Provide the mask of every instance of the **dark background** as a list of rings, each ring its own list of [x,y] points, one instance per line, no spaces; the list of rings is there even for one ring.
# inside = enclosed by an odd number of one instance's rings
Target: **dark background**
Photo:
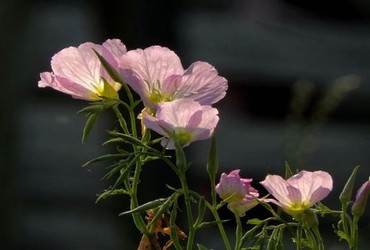
[[[87,160],[107,152],[109,148],[100,145],[107,138],[103,130],[112,127],[111,115],[107,114],[101,118],[86,144],[79,142],[85,118],[76,112],[86,104],[50,89],[38,89],[39,72],[50,71],[50,58],[61,49],[88,41],[101,43],[110,38],[120,38],[131,49],[157,44],[171,48],[179,55],[185,68],[194,61],[203,60],[213,64],[229,81],[228,96],[218,104],[221,119],[217,133],[219,145],[221,170],[226,172],[239,167],[243,176],[255,178],[256,188],[266,174],[284,174],[284,163],[287,159],[293,168],[329,171],[334,177],[334,190],[324,203],[338,210],[337,196],[354,166],[361,165],[356,188],[370,176],[370,3],[365,0],[310,1],[306,0],[186,0],[89,1],[85,0],[51,1],[2,0],[0,4],[0,77],[1,81],[0,102],[0,249],[135,249],[140,237],[135,230],[130,217],[118,217],[118,213],[127,209],[127,197],[111,198],[95,205],[95,196],[109,185],[99,179],[104,175],[104,165],[86,169],[79,167]],[[163,165],[159,164],[144,168],[140,198],[142,202],[163,196],[164,184],[178,185],[177,181]],[[199,142],[186,149],[193,164],[189,173],[192,187],[200,192],[207,193],[205,164],[208,142]],[[346,249],[345,243],[337,241],[331,227],[335,220],[325,217],[329,221],[322,224],[328,249]],[[370,216],[369,207],[360,225],[363,242],[360,249],[365,249]],[[204,230],[198,241],[217,238],[216,232]],[[211,240],[209,247],[220,249],[218,240]],[[260,210],[255,208],[247,217],[260,216]],[[231,216],[226,209],[223,216]]]

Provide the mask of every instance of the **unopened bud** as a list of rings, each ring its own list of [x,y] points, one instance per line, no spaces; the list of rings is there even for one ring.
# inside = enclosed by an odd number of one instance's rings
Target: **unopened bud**
[[[370,178],[369,176],[369,180],[364,183],[357,192],[356,199],[352,207],[352,215],[359,217],[361,217],[364,213],[364,212],[367,202],[370,192]]]
[[[347,181],[339,197],[340,202],[344,205],[348,205],[346,204],[351,201],[352,197],[353,189],[355,181],[355,179],[359,166],[356,166],[353,171],[351,175]]]

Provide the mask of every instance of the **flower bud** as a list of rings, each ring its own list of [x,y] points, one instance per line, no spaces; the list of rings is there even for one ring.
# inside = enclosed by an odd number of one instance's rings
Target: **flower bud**
[[[339,197],[339,199],[342,204],[342,205],[346,205],[351,199],[353,191],[355,180],[359,166],[356,166],[353,171],[351,175],[347,181]]]
[[[370,178],[369,176],[369,180],[364,183],[363,184],[358,191],[356,197],[356,199],[352,207],[352,215],[359,217],[360,217],[363,215],[367,202],[370,192]]]

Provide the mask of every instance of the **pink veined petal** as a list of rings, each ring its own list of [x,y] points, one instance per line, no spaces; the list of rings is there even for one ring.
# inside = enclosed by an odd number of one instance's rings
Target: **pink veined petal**
[[[275,199],[277,199],[279,203],[283,206],[289,206],[290,203],[291,205],[291,201],[289,195],[290,193],[292,196],[292,191],[290,186],[289,185],[286,180],[284,180],[281,176],[275,175],[267,175],[264,181],[260,182],[268,191]],[[288,190],[288,187],[290,187],[290,190]]]
[[[222,99],[226,95],[226,91],[228,87],[226,79],[218,75],[217,70],[211,65],[205,62],[198,61],[192,64],[185,72],[182,78],[180,83],[178,83],[178,88],[174,96],[176,98],[190,98],[198,102],[203,105],[210,105],[215,103]]]
[[[67,94],[69,94],[76,99],[91,100],[94,98],[86,98],[89,96],[89,97],[93,97],[94,95],[95,94],[88,89],[83,86],[76,84],[72,82],[67,79],[56,76],[53,74],[49,72],[44,72],[40,74],[40,76],[41,80],[39,81],[38,86],[41,87],[50,87],[57,90]]]
[[[117,39],[108,39],[107,41],[102,44],[104,48],[106,48],[111,54],[116,62],[118,63],[123,55],[128,52],[127,51],[126,46],[123,44],[121,40]]]
[[[313,172],[305,171],[304,170],[288,179],[287,182],[294,187],[300,190],[302,197],[302,201],[308,202],[312,205],[326,197],[332,189],[332,179],[330,175],[326,172],[322,171],[317,171]]]
[[[222,173],[220,178],[220,182],[216,185],[216,191],[222,199],[225,199],[234,194],[241,198],[239,199],[242,199],[246,194],[246,190],[243,185],[243,184],[239,175],[240,170],[236,169],[229,174]]]
[[[194,129],[194,133],[199,140],[208,139],[213,133],[218,123],[219,119],[218,115],[218,111],[217,109],[210,106],[202,106],[202,117],[201,122],[198,127]]]
[[[167,48],[158,46],[152,46],[143,50],[141,49],[132,50],[123,55],[119,63],[124,80],[143,98],[147,97],[153,87],[161,88],[160,84],[164,82],[166,78],[172,75],[180,74],[184,71],[179,58],[175,53]]]
[[[55,78],[53,74],[50,72],[42,72],[44,73],[40,73],[40,79],[38,83],[38,87],[43,87],[41,88],[47,87],[51,87],[53,83]]]
[[[201,121],[202,117],[201,106],[197,103],[191,100],[185,99],[178,99],[171,102],[166,102],[159,104],[156,116],[161,119],[174,126],[175,127],[189,128],[197,127]]]
[[[73,98],[77,99],[88,100],[98,100],[99,98],[96,93],[89,88],[88,88],[84,85],[80,85],[70,81],[67,79],[59,76],[55,76],[55,80],[54,82],[55,84],[53,88],[57,90],[61,91],[67,94],[70,94]]]
[[[314,190],[311,194],[310,198],[311,204],[314,204],[322,200],[332,191],[333,185],[333,181],[331,175],[326,172],[322,171],[315,171],[312,176],[314,184]]]
[[[146,127],[158,133],[159,134],[164,135],[167,133],[163,130],[162,125],[159,121],[159,119],[155,117],[145,113],[143,115],[143,122]]]
[[[100,81],[100,77],[101,65],[97,57],[91,48],[101,51],[99,45],[95,45],[91,43],[86,43],[79,46],[79,48],[71,47],[64,49],[55,55],[52,59],[51,64],[54,74],[70,80],[71,81],[81,85],[84,85],[94,91],[93,84]]]

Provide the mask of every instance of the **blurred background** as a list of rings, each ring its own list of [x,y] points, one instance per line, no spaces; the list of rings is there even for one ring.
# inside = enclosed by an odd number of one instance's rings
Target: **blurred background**
[[[104,165],[85,169],[80,166],[90,159],[107,152],[109,148],[100,146],[107,137],[104,131],[112,126],[112,116],[102,116],[86,144],[81,144],[81,132],[86,118],[76,112],[87,104],[50,89],[38,89],[39,72],[50,71],[50,58],[61,49],[88,41],[101,43],[110,38],[120,38],[130,50],[157,44],[171,48],[179,55],[185,68],[195,61],[204,60],[215,66],[221,75],[230,80],[227,97],[215,106],[219,109],[221,118],[217,132],[220,155],[220,168],[223,173],[240,167],[242,177],[253,177],[257,188],[267,173],[284,175],[285,160],[295,169],[324,170],[333,174],[334,190],[324,203],[333,208],[340,209],[337,197],[355,165],[361,165],[355,189],[370,176],[370,2],[366,0],[329,0],[323,1],[301,0],[198,0],[155,1],[145,0],[126,1],[70,0],[2,0],[0,4],[0,76],[1,82],[0,103],[0,249],[135,249],[140,239],[129,217],[117,217],[120,212],[127,210],[127,197],[113,197],[95,205],[96,194],[102,192],[108,184],[100,180],[104,173]],[[140,201],[161,197],[166,190],[165,184],[178,185],[177,181],[163,165],[159,164],[144,169]],[[193,189],[206,193],[208,188],[205,166],[208,142],[199,142],[188,148],[187,152],[193,164],[189,173]],[[347,249],[345,242],[338,242],[331,225],[335,220],[325,218],[329,221],[323,224],[328,249]],[[369,204],[360,227],[363,242],[360,249],[365,249],[370,240],[364,236],[370,228]],[[210,240],[209,247],[221,249],[215,232],[206,231],[198,237]],[[260,215],[260,210],[254,209],[245,219]],[[231,216],[226,209],[223,216]]]

